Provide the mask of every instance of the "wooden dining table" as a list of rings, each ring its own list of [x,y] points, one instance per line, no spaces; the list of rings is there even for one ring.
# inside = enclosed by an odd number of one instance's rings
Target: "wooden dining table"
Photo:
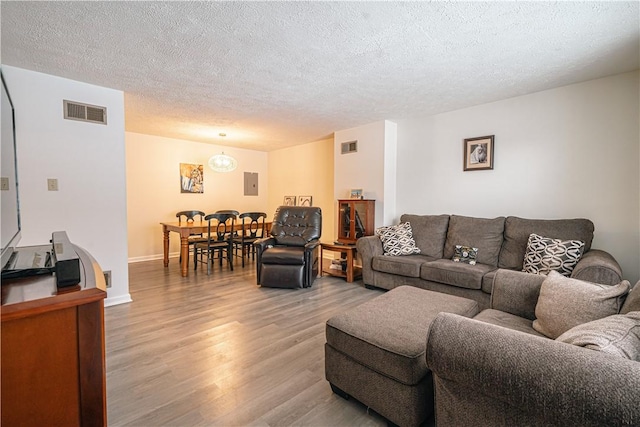
[[[178,233],[180,236],[181,273],[182,277],[187,277],[189,269],[189,236],[196,234],[206,234],[208,230],[208,221],[195,221],[189,222],[185,221],[177,222],[161,222],[163,233],[164,259],[164,266],[168,268],[169,262],[169,254],[170,232]],[[248,229],[250,225],[249,223],[243,224],[234,224],[234,231],[238,231]],[[265,222],[265,237],[271,229],[271,222]],[[214,225],[212,222],[212,229]]]

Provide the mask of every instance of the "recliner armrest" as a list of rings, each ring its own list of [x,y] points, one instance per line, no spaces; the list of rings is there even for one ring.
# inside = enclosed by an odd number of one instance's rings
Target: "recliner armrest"
[[[559,425],[601,426],[606,425],[640,425],[640,363],[600,352],[527,334],[448,313],[441,313],[433,321],[427,340],[426,362],[433,374],[436,400],[436,424],[449,425],[474,425],[480,420],[486,425]]]
[[[313,240],[309,242],[304,246],[306,252],[314,250],[315,248],[319,246],[320,242],[319,240]]]
[[[270,245],[273,246],[277,243],[276,242],[275,238],[271,237],[264,237],[266,238],[257,239],[253,244],[257,251],[257,253],[262,253],[266,247]]]

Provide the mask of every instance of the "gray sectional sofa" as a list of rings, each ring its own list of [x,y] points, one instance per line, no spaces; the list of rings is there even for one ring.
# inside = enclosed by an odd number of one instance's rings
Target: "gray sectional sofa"
[[[570,277],[591,282],[612,285],[622,281],[622,271],[616,260],[607,252],[591,248],[594,230],[594,224],[589,219],[557,219],[553,220],[525,219],[512,216],[490,219],[451,215],[420,215],[406,214],[401,216],[401,223],[410,222],[415,245],[420,249],[420,254],[401,256],[385,256],[381,239],[377,236],[369,236],[358,239],[357,244],[358,253],[362,260],[362,278],[365,285],[389,290],[402,285],[408,285],[472,299],[478,302],[481,309],[488,308],[495,275],[501,268],[521,273],[529,236],[533,233],[553,239],[584,241],[584,253]],[[477,248],[477,263],[473,265],[452,261],[456,245],[463,245]]]
[[[451,313],[441,313],[436,316],[429,329],[426,347],[426,364],[432,373],[435,396],[435,421],[438,426],[640,426],[640,281],[626,296],[627,281],[614,286],[602,286],[592,294],[590,289],[581,292],[579,287],[590,285],[563,278],[554,287],[546,287],[553,278],[500,269],[495,278],[490,308],[482,311],[472,319]],[[534,323],[543,321],[561,325],[564,332],[555,339],[539,332],[545,330]],[[553,306],[553,310],[544,310],[544,304]],[[559,294],[549,293],[548,289],[555,289]]]

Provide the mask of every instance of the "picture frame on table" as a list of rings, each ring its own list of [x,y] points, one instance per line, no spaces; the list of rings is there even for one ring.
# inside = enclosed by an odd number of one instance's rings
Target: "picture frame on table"
[[[296,196],[284,196],[283,205],[286,206],[296,206]]]
[[[361,189],[351,189],[350,192],[350,199],[363,199],[363,190]]]
[[[312,196],[298,196],[298,206],[312,206]]]
[[[487,136],[464,139],[463,148],[464,153],[463,164],[463,171],[478,170],[489,170],[494,168],[494,135]]]

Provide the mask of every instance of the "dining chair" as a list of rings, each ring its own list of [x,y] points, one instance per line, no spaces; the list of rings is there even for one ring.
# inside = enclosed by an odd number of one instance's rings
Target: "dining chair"
[[[187,210],[183,211],[180,211],[175,214],[178,219],[179,224],[181,224],[183,220],[189,223],[193,223],[198,216],[201,224],[205,216],[205,212],[197,210]],[[206,241],[206,238],[204,238],[202,233],[192,233],[188,238],[188,245],[191,246],[198,242]],[[180,254],[180,263],[182,260],[182,254]]]
[[[265,223],[267,214],[263,212],[246,212],[239,215],[239,219],[241,220],[241,227],[238,231],[238,235],[234,237],[233,241],[236,253],[237,254],[238,249],[241,251],[242,267],[245,267],[245,253],[248,260],[249,253],[255,261],[255,249],[253,244],[256,240],[265,237]]]
[[[194,244],[194,270],[197,269],[197,262],[207,263],[207,276],[211,273],[212,264],[218,253],[217,258],[222,266],[222,261],[225,255],[230,268],[233,272],[233,237],[236,215],[229,213],[215,213],[204,216],[208,223],[207,227],[206,240],[202,242],[198,242]]]

